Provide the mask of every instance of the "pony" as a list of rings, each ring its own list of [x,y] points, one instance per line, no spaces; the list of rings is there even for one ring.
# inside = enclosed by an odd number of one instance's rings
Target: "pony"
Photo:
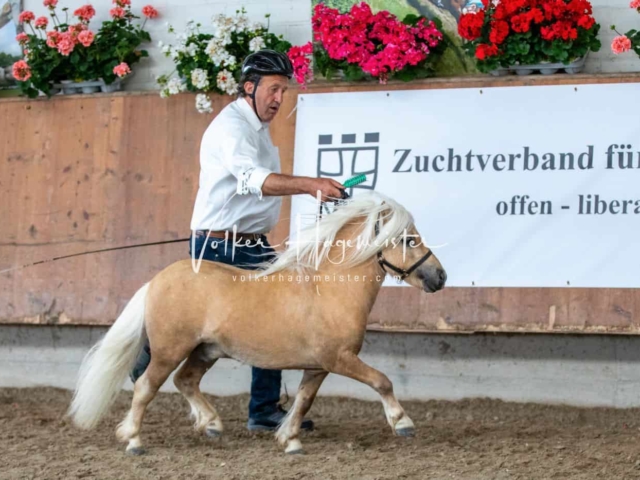
[[[380,395],[388,424],[397,436],[414,436],[414,424],[395,397],[392,384],[388,377],[357,358],[363,343],[368,317],[387,273],[429,294],[441,290],[446,283],[446,274],[439,260],[421,240],[412,216],[401,204],[378,192],[370,192],[342,201],[333,211],[300,231],[298,237],[255,272],[224,264],[193,259],[177,261],[164,269],[138,290],[103,338],[92,347],[81,364],[78,381],[68,413],[77,427],[84,429],[95,427],[114,401],[148,336],[151,352],[151,361],[146,371],[135,383],[131,408],[116,430],[117,439],[127,443],[126,452],[132,454],[145,453],[140,434],[145,410],[169,375],[182,364],[174,377],[174,384],[190,404],[195,430],[213,438],[223,434],[223,424],[216,410],[199,389],[200,380],[219,358],[230,358],[259,368],[304,370],[303,376],[291,408],[276,432],[276,438],[288,453],[301,453],[300,425],[324,379],[331,373],[345,376],[368,385]]]

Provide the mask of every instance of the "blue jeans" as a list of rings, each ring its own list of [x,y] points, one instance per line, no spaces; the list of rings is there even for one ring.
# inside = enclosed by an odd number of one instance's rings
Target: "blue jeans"
[[[269,244],[265,236],[261,239],[264,246],[236,246],[233,260],[232,255],[233,239],[229,240],[225,253],[225,241],[221,239],[215,239],[210,237],[205,248],[205,237],[195,237],[195,252],[192,251],[192,239],[189,240],[189,254],[198,259],[204,247],[203,260],[216,261],[236,266],[244,269],[255,270],[257,264],[269,260],[275,251]],[[249,418],[256,419],[264,415],[268,416],[277,410],[280,397],[281,383],[281,371],[262,369],[252,366],[251,398],[249,405]],[[150,350],[147,342],[131,374],[132,382],[136,380],[144,372],[150,361]],[[212,242],[217,242],[217,247],[212,249]]]

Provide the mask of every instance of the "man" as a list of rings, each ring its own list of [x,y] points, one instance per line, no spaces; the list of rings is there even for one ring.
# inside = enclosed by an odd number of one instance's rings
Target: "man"
[[[248,269],[256,269],[255,265],[265,261],[275,252],[264,236],[277,224],[283,195],[308,194],[314,197],[320,192],[323,201],[340,198],[344,187],[336,180],[286,175],[280,173],[280,160],[277,148],[273,146],[268,126],[278,113],[293,72],[292,64],[286,55],[270,50],[262,50],[248,56],[243,63],[237,99],[222,110],[207,128],[202,140],[200,152],[200,181],[191,223],[190,255],[212,261],[218,261]],[[282,372],[253,367],[248,430],[275,430],[287,413],[279,406]],[[144,371],[150,360],[148,345],[141,355],[131,377],[134,382]],[[306,419],[301,426],[305,429],[313,429],[313,423]],[[234,247],[234,226],[236,229]]]

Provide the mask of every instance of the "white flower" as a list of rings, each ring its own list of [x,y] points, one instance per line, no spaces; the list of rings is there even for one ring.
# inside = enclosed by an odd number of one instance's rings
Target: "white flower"
[[[217,78],[217,85],[219,89],[223,91],[229,95],[234,95],[237,91],[238,84],[237,83],[231,72],[227,70],[223,70],[218,73]]]
[[[165,53],[165,57],[166,56],[170,55],[172,51],[172,49],[170,45],[163,45],[161,50],[164,55]]]
[[[198,112],[203,113],[212,113],[213,111],[211,101],[207,95],[201,93],[196,95],[196,108]]]
[[[233,18],[227,17],[223,14],[218,14],[212,18],[212,24],[218,32],[220,30],[225,31],[235,31],[235,23]]]
[[[191,79],[192,83],[196,88],[200,89],[204,89],[208,87],[209,83],[207,72],[202,69],[197,68],[192,71],[191,75]]]
[[[174,95],[186,90],[186,83],[179,79],[174,77],[169,80],[167,84],[167,90],[168,94]]]
[[[254,22],[250,25],[249,29],[253,31],[254,31],[266,28],[262,22]]]
[[[259,51],[260,50],[265,47],[265,43],[264,39],[260,36],[257,36],[250,41],[249,46],[250,51],[255,52]]]
[[[195,43],[190,43],[186,48],[186,53],[190,56],[192,57],[195,56],[198,50],[198,45]]]
[[[215,39],[217,39],[220,44],[223,45],[227,45],[231,43],[232,43],[231,32],[232,34],[231,30],[223,29],[218,29],[214,34]]]
[[[228,51],[224,47],[216,38],[210,40],[205,49],[205,52],[211,57],[212,61],[216,66],[231,65],[235,64],[236,60],[234,56],[230,55]]]
[[[234,24],[236,31],[240,32],[248,29],[249,27],[249,21],[247,16],[243,14],[239,14],[234,20]]]

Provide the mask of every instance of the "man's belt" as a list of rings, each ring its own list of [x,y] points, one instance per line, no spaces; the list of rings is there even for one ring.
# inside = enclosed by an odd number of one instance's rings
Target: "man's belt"
[[[197,230],[195,233],[196,237],[204,237],[206,238],[208,234],[210,238],[223,239],[227,238],[230,241],[234,242],[234,235],[233,231],[213,231],[209,232],[208,230]],[[261,239],[265,237],[263,234],[251,233],[242,233],[236,232],[235,237],[235,241],[238,243],[244,243],[248,240],[256,242]]]

